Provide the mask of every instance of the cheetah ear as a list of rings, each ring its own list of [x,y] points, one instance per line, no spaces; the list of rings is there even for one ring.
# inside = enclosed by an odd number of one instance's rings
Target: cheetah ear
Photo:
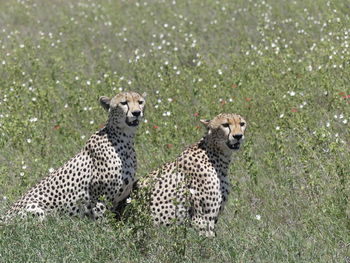
[[[101,96],[99,99],[101,105],[107,112],[110,108],[110,100],[111,102],[110,98],[109,98],[105,96]]]
[[[199,121],[207,128],[208,128],[210,120],[206,120],[202,119]]]
[[[200,121],[206,128],[208,132],[208,134],[211,134],[211,130],[209,126],[209,124],[210,120],[206,120],[202,119]]]
[[[145,92],[144,93],[143,91],[142,96],[144,99],[147,97],[147,93]]]

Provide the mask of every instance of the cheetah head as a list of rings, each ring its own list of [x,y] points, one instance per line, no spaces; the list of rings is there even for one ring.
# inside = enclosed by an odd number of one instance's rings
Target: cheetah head
[[[246,127],[246,122],[240,115],[234,114],[221,114],[210,120],[201,120],[202,123],[207,127],[208,131],[208,137],[221,149],[225,151],[238,150],[242,144],[244,140],[244,134]]]
[[[109,122],[112,122],[112,125],[116,125],[120,128],[133,128],[138,126],[140,122],[144,115],[145,104],[145,100],[146,94],[144,93],[141,95],[135,92],[123,92],[110,99],[110,98],[104,96],[100,97],[100,102],[103,108],[109,111]]]

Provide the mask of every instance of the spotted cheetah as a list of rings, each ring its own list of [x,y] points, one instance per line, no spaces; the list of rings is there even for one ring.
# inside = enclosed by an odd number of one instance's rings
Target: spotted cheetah
[[[47,176],[31,189],[9,209],[5,216],[5,220],[12,219],[16,214],[25,217],[28,213],[37,216],[42,220],[48,214],[52,212],[63,212],[72,215],[87,215],[94,219],[102,217],[108,204],[112,211],[116,209],[119,203],[129,195],[135,180],[135,173],[137,165],[133,141],[137,128],[144,114],[145,100],[145,94],[141,95],[135,92],[123,92],[110,99],[104,96],[100,98],[100,104],[109,113],[108,120],[105,126],[90,137],[81,151],[62,166]]]
[[[147,189],[149,196],[149,206],[151,215],[155,224],[169,225],[173,223],[184,223],[186,219],[196,228],[198,229],[200,234],[209,237],[215,236],[214,227],[217,221],[219,214],[223,209],[228,197],[229,191],[228,169],[231,161],[232,153],[240,148],[244,140],[244,134],[246,127],[246,122],[240,115],[232,114],[221,114],[209,121],[205,120],[201,120],[207,129],[207,131],[203,138],[197,143],[191,146],[178,156],[175,161],[167,163],[157,170],[149,174],[138,183],[138,187]]]

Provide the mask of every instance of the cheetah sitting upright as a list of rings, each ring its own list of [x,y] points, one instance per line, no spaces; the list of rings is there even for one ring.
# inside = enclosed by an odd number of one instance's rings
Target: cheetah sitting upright
[[[82,150],[75,156],[32,188],[18,201],[12,206],[5,216],[5,221],[17,215],[24,216],[28,214],[36,215],[42,220],[49,212],[63,212],[73,215],[86,215],[96,219],[103,216],[107,204],[111,204],[111,211],[115,210],[120,202],[129,195],[135,180],[134,176],[137,166],[133,140],[138,125],[144,114],[145,96],[134,92],[123,92],[110,99],[106,97],[101,97],[100,102],[103,108],[109,112],[108,120],[104,128],[92,135]]]
[[[233,151],[238,150],[243,142],[244,138],[244,132],[246,128],[246,122],[241,116],[234,114],[220,114],[210,121],[200,120],[208,128],[205,136],[197,143],[188,148],[172,162],[164,164],[161,168],[149,174],[144,180],[139,183],[139,188],[147,188],[150,200],[149,206],[154,223],[168,225],[174,223],[183,223],[186,218],[199,230],[200,234],[210,237],[215,235],[214,228],[218,218],[219,212],[223,210],[224,204],[226,203],[229,192],[229,188],[228,171]]]

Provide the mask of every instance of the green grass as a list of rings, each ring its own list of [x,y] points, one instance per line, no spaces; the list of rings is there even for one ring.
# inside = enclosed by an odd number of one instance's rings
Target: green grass
[[[112,96],[122,90],[133,90],[148,93],[146,120],[139,129],[136,141],[139,165],[138,176],[142,177],[165,161],[170,161],[188,145],[198,140],[204,132],[199,123],[200,118],[211,118],[222,112],[240,113],[248,122],[245,147],[237,153],[231,167],[232,190],[227,207],[217,226],[217,238],[210,240],[200,238],[194,230],[181,227],[157,228],[148,225],[142,216],[119,224],[110,219],[101,222],[72,218],[50,218],[42,223],[32,221],[0,226],[0,262],[348,262],[350,258],[350,181],[349,177],[350,137],[350,91],[349,46],[350,28],[349,7],[346,1],[277,1],[199,1],[118,1],[71,1],[7,0],[0,3],[0,214],[52,168],[57,168],[81,149],[88,137],[105,122],[107,115],[98,104],[99,95]]]

